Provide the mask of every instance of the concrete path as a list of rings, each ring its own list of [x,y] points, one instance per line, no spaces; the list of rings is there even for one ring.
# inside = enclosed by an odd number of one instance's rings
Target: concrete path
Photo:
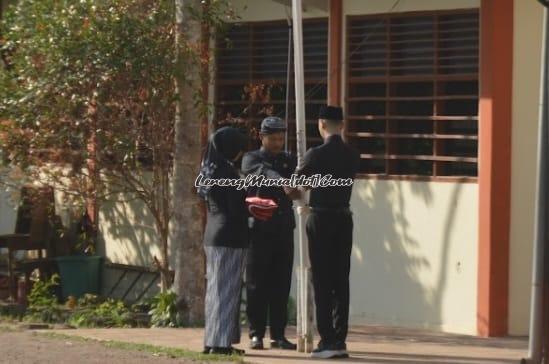
[[[527,349],[527,338],[494,338],[486,339],[463,335],[442,334],[418,330],[367,326],[369,327],[353,327],[349,335],[348,346],[352,358],[337,361],[354,363],[391,364],[424,364],[428,363],[447,364],[498,364],[517,363],[525,356]],[[64,334],[73,335],[102,340],[111,340],[181,348],[200,351],[202,347],[202,329],[82,329],[72,330],[52,330]],[[270,350],[256,351],[246,350],[245,361],[251,363],[297,364],[306,363],[328,363],[334,361],[310,359],[308,355],[291,351]],[[236,347],[247,349],[247,334],[243,333],[243,342]],[[288,329],[288,337],[292,340],[294,330]]]

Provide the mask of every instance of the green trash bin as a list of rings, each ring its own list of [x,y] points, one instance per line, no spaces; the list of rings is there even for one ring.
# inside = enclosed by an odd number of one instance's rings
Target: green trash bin
[[[100,286],[103,257],[99,256],[66,256],[55,258],[59,270],[61,282],[61,291],[64,301],[70,296],[80,297],[87,293],[96,294],[100,294]]]

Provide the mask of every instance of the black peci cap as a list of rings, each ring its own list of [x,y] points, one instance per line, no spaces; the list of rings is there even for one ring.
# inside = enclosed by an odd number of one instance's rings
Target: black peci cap
[[[322,106],[320,109],[318,118],[321,119],[331,120],[338,121],[342,121],[343,119],[343,111],[341,107],[333,106]]]
[[[247,149],[248,141],[248,136],[241,130],[237,128],[229,126],[226,126],[219,129],[211,136],[211,140],[213,145],[217,151],[227,159],[231,160],[235,158],[240,151],[244,151]]]
[[[270,116],[263,119],[263,120],[261,124],[260,133],[263,134],[269,134],[279,132],[283,132],[286,130],[286,126],[285,122],[281,118],[274,116]]]

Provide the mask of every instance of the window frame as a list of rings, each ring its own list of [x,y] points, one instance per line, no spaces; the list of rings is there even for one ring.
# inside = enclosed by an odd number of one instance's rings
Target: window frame
[[[347,125],[345,129],[345,138],[352,145],[357,138],[370,138],[379,137],[385,140],[385,153],[376,155],[360,152],[364,159],[377,159],[385,161],[384,173],[358,173],[357,179],[388,180],[427,181],[478,183],[480,141],[479,134],[480,122],[479,117],[480,85],[480,8],[466,8],[464,9],[416,11],[397,13],[389,13],[354,15],[347,15],[345,25],[345,46],[344,99]],[[389,85],[396,80],[401,81],[433,82],[432,100],[434,105],[441,96],[436,90],[439,82],[452,81],[469,81],[477,83],[476,103],[477,107],[476,116],[466,117],[455,117],[456,120],[468,120],[476,122],[476,134],[450,135],[441,134],[437,132],[440,119],[452,119],[452,117],[440,117],[435,115],[425,116],[417,116],[417,120],[433,120],[433,130],[430,137],[417,135],[411,138],[431,140],[433,145],[433,152],[429,155],[416,155],[402,156],[389,153],[388,139],[398,139],[399,135],[393,135],[389,129],[388,117],[390,117],[387,105],[384,114],[386,124],[385,131],[381,133],[369,133],[353,132],[351,126],[360,119],[354,118],[350,115],[351,89],[354,85],[377,82],[385,85],[385,99],[387,104],[395,96],[390,95]],[[426,75],[399,76],[390,74],[391,70],[389,62],[390,56],[385,56],[385,75],[365,77],[363,81],[358,81],[356,77],[351,77],[350,57],[353,50],[351,40],[351,23],[362,20],[378,20],[389,23],[392,19],[418,17],[422,16],[433,17],[433,53],[433,73]],[[438,33],[439,20],[441,16],[465,14],[478,15],[478,48],[477,53],[478,61],[476,73],[466,75],[442,74],[438,73],[439,59]],[[408,174],[390,174],[389,164],[393,160],[404,160],[408,158],[412,160],[427,160],[432,161],[432,175]],[[444,139],[451,139],[476,140],[477,152],[475,157],[439,156]],[[458,162],[465,161],[476,164],[477,172],[476,176],[466,176],[438,175],[440,167],[444,162]],[[392,50],[390,44],[390,24],[382,24],[385,29],[387,46],[385,52],[390,55]]]
[[[220,65],[220,60],[216,53],[215,60],[214,94],[213,98],[214,122],[218,121],[220,106],[224,105],[224,101],[219,98],[222,87],[242,85],[247,85],[251,83],[268,83],[274,80],[282,87],[286,88],[286,77],[282,79],[265,78],[259,79],[254,79],[254,71],[252,62],[250,62],[250,68],[247,73],[248,78],[244,80],[237,79],[233,80],[223,79],[217,76]],[[320,87],[316,92],[326,93],[326,98],[313,98],[306,101],[306,105],[315,105],[319,107],[326,103],[328,88],[328,63],[329,17],[315,17],[303,19],[304,24],[317,23],[323,22],[326,27],[326,70],[322,77],[305,77],[305,93],[307,97],[307,87]],[[294,79],[292,75],[290,78],[290,111],[288,121],[288,150],[295,152],[295,102],[293,98],[294,88]],[[252,46],[248,54],[250,58],[254,55],[253,40],[253,27],[263,26],[287,24],[287,20],[283,19],[278,20],[256,21],[239,21],[234,24],[242,24],[250,27],[250,43]],[[307,148],[323,143],[321,138],[317,131],[315,135],[307,134]],[[308,129],[316,128],[317,122],[317,118],[307,118],[306,125]],[[257,128],[262,118],[251,117],[247,119],[252,121]],[[215,48],[216,52],[219,50],[219,39],[215,39]],[[285,104],[285,100],[281,101],[277,100],[272,103],[278,103]],[[291,71],[293,76],[293,61],[292,61]]]

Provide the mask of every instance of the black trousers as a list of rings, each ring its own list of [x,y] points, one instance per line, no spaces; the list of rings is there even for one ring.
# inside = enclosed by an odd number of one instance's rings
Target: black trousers
[[[273,232],[267,232],[252,228],[251,235],[251,249],[249,250],[246,268],[247,314],[249,322],[249,336],[263,338],[265,334],[268,316],[269,322],[271,339],[276,340],[284,338],[284,334],[288,318],[287,308],[290,290],[293,265],[294,248],[293,229],[283,229]]]
[[[312,212],[308,217],[306,229],[309,242],[309,252],[311,264],[316,312],[317,327],[323,343],[328,344],[333,344],[346,341],[348,330],[349,304],[350,295],[349,288],[350,259],[352,247],[352,241],[353,221],[351,213],[333,212]]]

